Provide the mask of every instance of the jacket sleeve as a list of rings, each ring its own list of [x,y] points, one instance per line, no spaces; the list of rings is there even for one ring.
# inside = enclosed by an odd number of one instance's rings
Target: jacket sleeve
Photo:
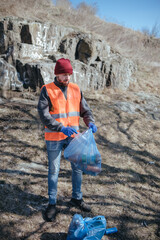
[[[42,122],[46,127],[52,131],[56,131],[60,132],[63,125],[64,124],[60,123],[53,118],[52,117],[49,112],[49,111],[51,108],[51,103],[50,99],[46,90],[46,87],[44,86],[41,91],[38,104],[38,107],[37,107],[40,118]]]
[[[84,97],[82,92],[81,91],[81,95],[80,110],[80,117],[82,117],[84,122],[85,122],[86,126],[88,126],[90,122],[94,122],[93,123],[95,122],[94,119],[92,112],[87,103]]]

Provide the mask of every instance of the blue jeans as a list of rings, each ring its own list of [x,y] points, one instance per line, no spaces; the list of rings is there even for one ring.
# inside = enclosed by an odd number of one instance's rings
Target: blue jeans
[[[56,204],[57,196],[57,190],[58,176],[60,168],[60,163],[62,150],[65,149],[73,138],[69,137],[68,136],[65,140],[57,141],[46,141],[47,150],[48,156],[48,190],[49,200],[49,204]],[[83,198],[82,197],[81,187],[82,179],[82,171],[78,169],[77,168],[75,163],[71,163],[72,171],[72,198],[79,199]]]

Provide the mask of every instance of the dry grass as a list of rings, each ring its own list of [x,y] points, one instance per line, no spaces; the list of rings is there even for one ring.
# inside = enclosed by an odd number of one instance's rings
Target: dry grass
[[[25,18],[29,20],[48,21],[50,20],[55,10],[55,8],[54,6],[50,0],[18,0],[1,0],[0,9],[0,15],[1,17],[12,16],[23,18]]]
[[[49,223],[43,219],[43,212],[48,202],[47,189],[47,159],[42,127],[36,110],[37,102],[37,96],[26,96],[27,92],[19,93],[20,98],[0,99],[0,126],[1,158],[0,205],[1,211],[0,228],[2,240],[65,240],[70,222],[75,213],[80,213],[84,217],[92,217],[98,215],[104,215],[107,220],[107,227],[117,226],[118,234],[107,236],[102,239],[137,240],[160,240],[160,216],[159,212],[160,186],[159,167],[160,157],[160,122],[148,117],[146,113],[138,112],[134,114],[123,112],[114,108],[114,100],[138,102],[136,95],[130,92],[124,94],[112,89],[107,89],[105,93],[91,97],[91,93],[85,96],[94,114],[98,130],[95,136],[98,148],[102,156],[102,172],[96,177],[84,175],[82,188],[85,201],[91,204],[93,210],[92,214],[86,214],[74,208],[69,208],[67,203],[71,195],[71,169],[69,163],[62,158],[58,187],[58,213],[55,222]],[[10,16],[23,17],[30,20],[47,21],[71,25],[99,34],[123,54],[134,58],[147,64],[139,73],[139,79],[135,86],[130,87],[136,91],[140,89],[146,90],[146,78],[151,79],[148,83],[150,92],[155,92],[155,75],[158,89],[160,56],[159,51],[159,39],[154,39],[118,25],[105,22],[95,16],[94,8],[89,13],[79,10],[86,5],[81,5],[77,10],[72,8],[68,0],[57,1],[54,6],[49,0],[1,0],[0,13],[1,17]],[[81,132],[85,129],[84,124],[81,123]],[[154,68],[151,68],[151,61]],[[140,101],[142,105],[146,103]]]
[[[138,60],[144,63],[147,62],[160,62],[160,39],[157,39],[137,31],[132,30],[119,25],[107,22],[101,19],[96,16],[96,6],[91,6],[84,3],[84,2],[79,5],[76,9],[72,7],[70,0],[56,0],[53,5],[52,0],[1,0],[0,9],[0,14],[2,17],[9,16],[13,16],[25,18],[31,20],[45,21],[49,21],[65,25],[71,25],[77,28],[81,28],[83,30],[92,32],[100,35],[113,47],[118,51],[125,56]]]
[[[141,113],[131,114],[126,113],[114,108],[114,101],[133,101],[137,102],[137,97],[128,92],[128,95],[108,91],[106,98],[100,95],[100,99],[95,96],[87,95],[86,98],[90,106],[94,111],[95,118],[98,128],[98,132],[94,135],[100,152],[102,157],[102,171],[99,175],[95,177],[84,175],[82,189],[85,201],[91,204],[93,213],[87,214],[75,208],[69,208],[67,204],[71,195],[71,171],[70,164],[62,158],[61,167],[58,185],[58,202],[57,207],[59,211],[55,221],[51,223],[46,222],[43,218],[43,213],[48,201],[47,190],[47,158],[45,144],[43,135],[44,131],[41,124],[36,110],[37,100],[34,96],[27,100],[21,98],[1,99],[0,110],[1,149],[0,151],[2,163],[1,165],[0,198],[1,216],[0,220],[1,240],[65,240],[67,235],[68,228],[72,218],[75,213],[79,213],[84,217],[93,217],[98,215],[102,215],[106,217],[108,228],[116,226],[118,229],[118,233],[112,235],[104,236],[103,240],[107,239],[114,240],[159,240],[160,234],[160,230],[159,226],[160,218],[159,212],[160,206],[159,200],[160,196],[159,190],[160,186],[159,162],[160,151],[159,146],[160,122],[152,119]],[[81,121],[81,131],[87,129]]]

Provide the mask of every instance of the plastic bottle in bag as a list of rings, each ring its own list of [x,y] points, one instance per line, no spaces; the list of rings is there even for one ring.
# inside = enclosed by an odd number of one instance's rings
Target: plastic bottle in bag
[[[87,156],[86,155],[82,155],[81,159],[82,163],[83,164],[87,164]]]
[[[67,240],[83,240],[84,238],[87,234],[88,230],[85,222],[84,221],[84,220],[80,214],[76,214],[74,215],[69,227],[67,238]]]

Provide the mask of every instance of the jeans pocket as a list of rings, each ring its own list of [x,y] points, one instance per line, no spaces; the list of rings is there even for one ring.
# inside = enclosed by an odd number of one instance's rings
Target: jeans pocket
[[[47,151],[51,151],[60,150],[61,149],[61,145],[60,141],[46,141]]]

